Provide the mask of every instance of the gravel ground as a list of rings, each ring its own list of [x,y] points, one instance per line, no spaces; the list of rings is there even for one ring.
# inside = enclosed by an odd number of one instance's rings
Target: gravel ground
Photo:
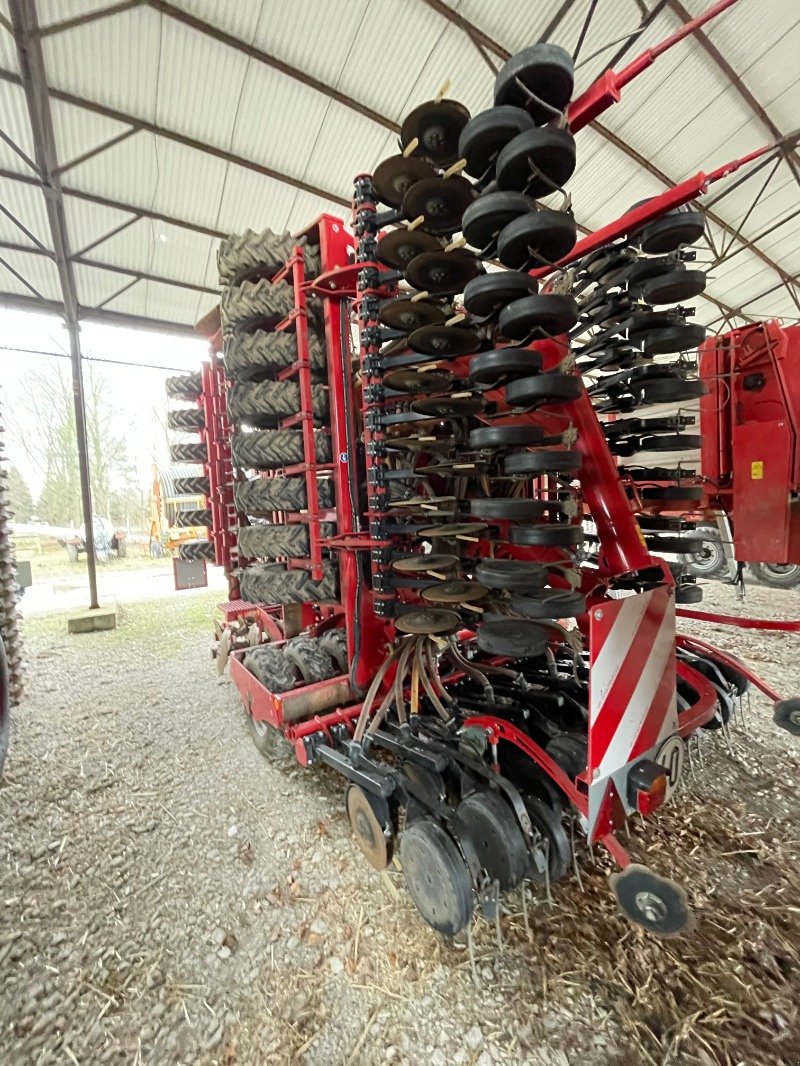
[[[699,917],[693,937],[658,943],[621,920],[606,885],[609,863],[580,850],[581,884],[574,875],[554,889],[552,906],[535,897],[526,936],[518,895],[508,898],[499,951],[493,926],[477,921],[474,936],[478,985],[472,979],[465,941],[445,942],[420,922],[396,872],[372,872],[349,839],[340,779],[264,760],[251,745],[235,691],[213,671],[208,652],[213,594],[130,605],[116,632],[67,638],[63,618],[28,621],[29,697],[14,714],[11,750],[0,795],[0,985],[0,1062],[15,1066],[31,1063],[324,1063],[537,1064],[799,1063],[800,844],[796,841],[798,742],[772,728],[767,701],[753,698],[747,733],[733,734],[731,755],[719,733],[703,737],[704,768],[669,808],[630,836],[631,853],[684,883]],[[798,637],[687,625],[749,660],[788,696],[797,691]],[[743,612],[783,618],[800,616],[800,594],[752,588]],[[704,605],[742,614],[731,590],[715,584]]]

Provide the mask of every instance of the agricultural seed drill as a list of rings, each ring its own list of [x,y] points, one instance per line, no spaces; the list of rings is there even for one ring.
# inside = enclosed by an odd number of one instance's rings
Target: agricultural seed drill
[[[651,404],[679,406],[706,393],[686,355],[706,337],[684,302],[701,294],[706,276],[689,265],[704,219],[688,202],[746,160],[688,180],[580,242],[565,188],[576,162],[574,133],[619,95],[611,72],[572,104],[572,62],[562,48],[537,44],[509,60],[496,77],[493,107],[473,117],[456,101],[438,98],[415,109],[401,125],[398,154],[356,178],[351,225],[325,214],[299,236],[245,233],[220,246],[221,328],[202,373],[169,380],[169,395],[186,403],[198,439],[173,445],[173,461],[203,464],[185,491],[204,495],[207,506],[194,514],[210,537],[181,546],[181,558],[221,564],[231,580],[216,654],[241,693],[255,742],[264,753],[288,742],[301,765],[327,764],[346,778],[345,805],[356,841],[371,865],[382,870],[397,850],[408,889],[425,921],[449,936],[469,926],[475,907],[496,914],[501,895],[531,881],[548,887],[571,869],[574,832],[605,847],[620,867],[613,888],[627,918],[662,936],[683,932],[691,919],[682,887],[630,860],[616,833],[633,813],[649,816],[668,799],[681,778],[687,746],[699,729],[724,729],[749,681],[778,699],[744,664],[702,642],[675,634],[676,602],[694,599],[693,584],[660,553],[692,550],[692,538],[658,513],[694,499],[681,480],[619,467],[609,446],[615,417],[635,413],[643,439],[679,433],[681,415],[639,418]],[[777,701],[774,719],[792,732],[800,730],[800,700]]]

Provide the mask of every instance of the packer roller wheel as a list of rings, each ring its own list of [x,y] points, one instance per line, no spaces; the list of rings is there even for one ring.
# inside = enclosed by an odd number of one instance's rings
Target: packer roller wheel
[[[470,119],[462,129],[458,144],[458,156],[466,161],[465,172],[476,179],[481,178],[493,164],[502,148],[517,135],[535,127],[533,117],[520,107],[501,104],[482,112]]]
[[[441,826],[428,816],[416,819],[400,835],[399,852],[403,873],[409,893],[424,920],[438,932],[446,936],[454,936],[467,926],[473,914],[473,892],[468,868],[455,843]]]

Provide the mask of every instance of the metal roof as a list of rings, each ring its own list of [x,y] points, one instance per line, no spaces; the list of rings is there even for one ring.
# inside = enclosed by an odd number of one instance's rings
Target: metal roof
[[[617,69],[703,11],[710,0],[539,0],[373,0],[223,3],[212,0],[27,0],[36,16],[79,313],[186,328],[216,302],[215,247],[221,234],[247,228],[300,229],[322,211],[346,215],[353,174],[369,170],[395,149],[397,122],[415,105],[432,97],[443,83],[475,113],[491,105],[493,71],[507,54],[544,37],[579,53],[576,95],[609,66]],[[659,58],[623,91],[622,100],[577,136],[578,168],[569,186],[578,223],[591,230],[619,216],[633,203],[687,177],[792,134],[800,117],[800,8],[794,0],[741,0]],[[767,164],[751,164],[752,177],[731,176],[707,193],[710,272],[707,299],[697,300],[698,318],[709,324],[766,316],[800,317],[796,280],[800,265],[800,159],[790,138]],[[0,303],[59,308],[62,288],[7,0],[0,0]]]

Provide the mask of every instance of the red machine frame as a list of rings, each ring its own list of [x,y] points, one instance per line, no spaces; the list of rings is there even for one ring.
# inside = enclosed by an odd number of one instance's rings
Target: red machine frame
[[[370,356],[373,346],[364,332],[371,322],[362,320],[361,381],[356,381],[350,347],[350,303],[358,312],[365,297],[390,293],[361,284],[365,271],[381,271],[379,263],[356,260],[353,240],[340,219],[324,214],[302,234],[320,247],[321,273],[316,279],[306,279],[299,245],[279,278],[292,274],[296,308],[278,329],[296,324],[299,360],[280,377],[298,374],[304,412],[284,424],[303,426],[306,461],[282,472],[306,474],[311,558],[289,562],[321,575],[322,551],[338,553],[340,603],[329,607],[303,605],[300,625],[314,636],[345,617],[350,674],[278,695],[269,692],[243,665],[244,650],[231,655],[231,675],[252,718],[279,728],[294,746],[298,761],[305,766],[317,759],[321,744],[331,748],[351,733],[364,705],[356,695],[367,687],[382,661],[385,644],[395,638],[394,620],[378,611],[398,594],[383,589],[380,551],[391,544],[362,528],[358,500],[356,403],[365,429],[363,466],[371,501],[383,490],[373,479],[375,465],[370,445],[381,437],[370,428]],[[577,400],[561,409],[576,427],[584,465],[578,479],[596,525],[601,547],[599,569],[582,575],[589,610],[580,623],[595,667],[602,647],[607,649],[605,668],[610,678],[619,677],[631,659],[638,661],[638,674],[625,677],[625,699],[617,691],[609,704],[590,676],[590,699],[597,706],[589,725],[590,759],[585,771],[572,781],[543,748],[509,722],[493,714],[468,717],[463,725],[484,728],[491,745],[502,739],[518,747],[558,785],[582,816],[590,840],[599,840],[623,868],[631,861],[614,833],[620,825],[620,791],[603,768],[597,745],[601,729],[607,731],[606,748],[623,726],[631,735],[621,738],[631,759],[649,751],[668,734],[686,738],[716,715],[717,692],[704,676],[675,658],[675,647],[708,652],[726,662],[725,652],[675,633],[673,583],[667,566],[648,551],[586,388]],[[770,144],[707,174],[701,172],[584,238],[557,266],[563,267],[697,197],[716,181],[776,148]],[[316,463],[311,408],[311,382],[306,322],[307,300],[312,293],[323,301],[330,390],[332,463]],[[609,71],[569,107],[570,127],[576,132],[618,99],[621,87],[652,63],[658,55],[736,1],[723,0],[662,43],[642,55],[619,74]],[[232,495],[227,494],[233,474],[223,443],[229,432],[223,405],[211,403],[206,416],[219,469],[211,478],[215,559],[228,570],[237,565],[232,545],[221,535],[218,517],[232,526]],[[280,608],[243,603],[234,579],[224,611],[227,620],[251,613],[276,642],[287,635]],[[654,634],[665,653],[644,719],[625,725],[638,680],[645,675]],[[320,538],[317,474],[330,471],[335,481],[337,536]],[[618,576],[646,572],[661,574],[656,589],[625,600],[609,599],[605,590]],[[644,598],[658,617],[631,627],[621,641],[614,623],[623,606]],[[696,702],[678,715],[674,700],[676,675],[689,682],[697,694]],[[568,338],[532,345],[542,352],[546,368],[560,364]],[[214,359],[203,382],[219,398],[225,389]],[[734,665],[774,700],[778,695],[737,660]],[[507,557],[540,558],[535,549],[507,548]],[[468,359],[450,362],[457,374],[466,374]],[[364,552],[370,552],[372,588],[365,570]],[[488,553],[492,546],[487,540],[476,545],[476,554]],[[366,200],[354,208],[357,229],[359,211],[375,206]],[[531,272],[544,277],[552,268]],[[699,612],[680,612],[698,618]]]

